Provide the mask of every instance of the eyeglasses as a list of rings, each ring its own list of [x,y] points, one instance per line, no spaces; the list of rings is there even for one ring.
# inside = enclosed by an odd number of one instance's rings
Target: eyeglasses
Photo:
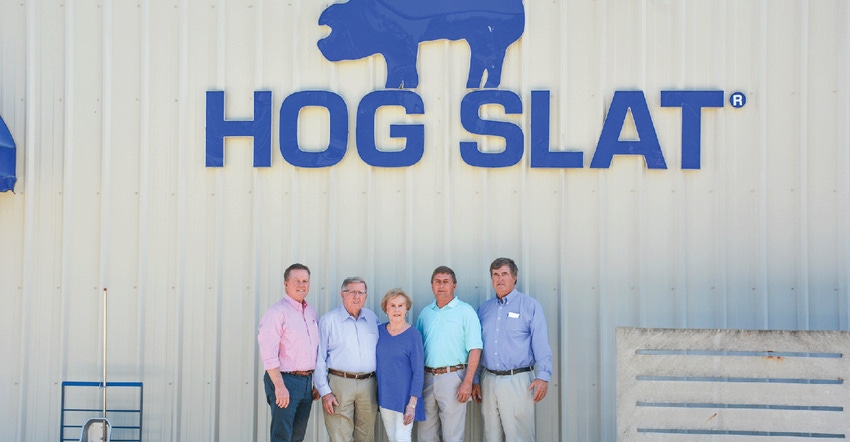
[[[364,291],[348,290],[345,290],[341,291],[346,294],[348,294],[356,296],[365,296],[368,294]]]

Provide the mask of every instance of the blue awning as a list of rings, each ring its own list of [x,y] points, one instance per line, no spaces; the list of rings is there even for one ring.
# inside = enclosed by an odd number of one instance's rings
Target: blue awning
[[[16,180],[16,146],[11,133],[2,118],[0,118],[0,192],[13,191]]]

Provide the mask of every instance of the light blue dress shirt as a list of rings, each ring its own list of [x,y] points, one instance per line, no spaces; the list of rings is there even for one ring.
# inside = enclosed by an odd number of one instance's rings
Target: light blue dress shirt
[[[536,378],[546,381],[550,381],[552,370],[552,352],[548,342],[548,331],[542,306],[537,300],[515,289],[500,301],[495,297],[481,304],[478,309],[478,315],[481,323],[484,345],[482,355],[482,366],[492,370],[509,370],[536,365]]]
[[[344,306],[340,306],[324,315],[319,319],[319,340],[317,361],[313,378],[315,386],[322,396],[332,392],[328,382],[328,368],[342,371],[359,373],[376,371],[376,347],[378,339],[378,322],[376,314],[367,308],[361,308],[360,315],[356,319],[345,310]]]

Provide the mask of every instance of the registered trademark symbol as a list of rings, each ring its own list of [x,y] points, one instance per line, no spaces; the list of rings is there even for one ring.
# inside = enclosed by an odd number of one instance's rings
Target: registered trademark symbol
[[[746,102],[746,97],[744,93],[740,92],[733,92],[729,98],[729,102],[732,107],[739,108],[745,106]]]

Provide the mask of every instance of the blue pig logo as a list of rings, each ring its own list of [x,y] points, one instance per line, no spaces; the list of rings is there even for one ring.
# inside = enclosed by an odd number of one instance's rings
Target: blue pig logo
[[[524,30],[525,15],[522,0],[350,0],[345,3],[334,4],[325,9],[319,18],[319,25],[329,26],[332,33],[318,42],[319,49],[328,61],[354,60],[377,54],[383,55],[387,66],[386,88],[416,88],[418,84],[417,60],[419,43],[443,39],[467,41],[471,52],[467,88],[480,88],[486,70],[487,78],[484,88],[497,88],[500,83],[503,62],[507,48],[520,38]]]

